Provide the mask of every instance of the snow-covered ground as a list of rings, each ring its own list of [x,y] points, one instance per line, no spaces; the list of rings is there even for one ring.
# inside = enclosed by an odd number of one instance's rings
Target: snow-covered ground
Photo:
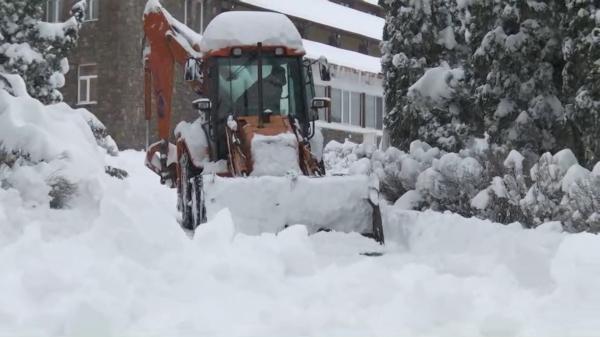
[[[129,178],[120,180],[104,175],[98,177],[100,205],[86,204],[70,210],[51,210],[42,205],[32,208],[21,202],[17,191],[0,189],[0,324],[0,336],[394,336],[595,336],[600,330],[600,293],[594,284],[600,274],[600,238],[590,234],[567,235],[559,231],[560,226],[545,225],[535,230],[522,230],[519,225],[505,226],[448,214],[408,212],[385,208],[387,245],[382,247],[356,234],[324,233],[308,236],[304,227],[296,225],[276,235],[248,236],[234,233],[228,212],[221,213],[216,220],[201,227],[192,240],[176,224],[175,193],[159,184],[157,177],[143,166],[143,153],[128,151],[106,159],[108,164],[128,170]],[[384,252],[384,256],[370,257],[359,253]]]

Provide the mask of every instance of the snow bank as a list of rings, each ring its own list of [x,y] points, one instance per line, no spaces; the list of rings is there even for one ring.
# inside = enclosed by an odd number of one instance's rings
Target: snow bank
[[[195,336],[450,336],[595,336],[599,328],[600,294],[591,282],[600,276],[600,237],[588,234],[567,235],[551,223],[534,230],[524,230],[518,225],[504,226],[481,220],[431,212],[420,213],[384,209],[387,244],[384,248],[358,234],[319,233],[309,236],[304,226],[292,226],[276,235],[247,236],[234,231],[236,225],[225,210],[199,229],[191,241],[176,224],[175,193],[157,183],[157,177],[143,166],[143,153],[128,151],[107,159],[109,164],[126,168],[131,174],[127,180],[100,179],[104,195],[95,214],[79,208],[54,213],[47,208],[25,209],[14,191],[0,191],[0,335],[41,336],[134,336],[141,335]],[[359,254],[373,251],[386,253],[378,258]],[[9,234],[10,228],[23,228],[22,232]]]

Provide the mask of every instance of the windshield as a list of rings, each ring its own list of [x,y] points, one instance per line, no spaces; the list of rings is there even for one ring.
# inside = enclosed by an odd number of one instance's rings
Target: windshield
[[[217,62],[218,70],[218,112],[220,116],[233,115],[245,116],[258,114],[258,64],[256,55],[249,55],[232,58],[219,58]],[[302,113],[304,106],[304,99],[301,76],[301,66],[299,60],[293,57],[278,57],[270,55],[264,55],[262,68],[263,86],[263,110],[270,110],[273,115],[298,115]]]

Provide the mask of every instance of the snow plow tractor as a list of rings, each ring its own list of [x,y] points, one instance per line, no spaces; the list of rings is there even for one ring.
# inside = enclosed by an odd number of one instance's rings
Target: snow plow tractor
[[[145,113],[147,129],[154,109],[158,120],[158,142],[149,145],[149,131],[147,137],[146,166],[159,175],[161,183],[177,189],[182,228],[192,231],[225,207],[230,210],[237,231],[248,234],[275,233],[290,225],[304,224],[310,233],[325,230],[362,233],[382,243],[384,239],[378,201],[378,182],[367,176],[327,176],[322,160],[323,138],[315,126],[319,109],[328,108],[329,98],[314,97],[312,66],[317,67],[322,80],[329,80],[328,64],[324,58],[314,61],[306,58],[300,35],[291,21],[283,14],[263,12],[226,12],[214,18],[201,36],[173,18],[156,0],[149,0],[144,15]],[[191,103],[200,116],[193,123],[179,122],[172,135],[171,120],[175,64],[183,66],[185,80],[199,97]]]

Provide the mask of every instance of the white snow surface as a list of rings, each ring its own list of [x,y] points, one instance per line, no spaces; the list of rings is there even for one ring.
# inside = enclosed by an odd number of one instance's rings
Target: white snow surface
[[[308,236],[305,226],[292,226],[277,234],[250,236],[238,233],[227,210],[199,228],[192,240],[176,224],[175,192],[160,185],[157,177],[143,166],[143,153],[128,151],[106,159],[111,165],[124,168],[131,174],[125,181],[99,175],[100,203],[56,212],[45,207],[28,207],[13,189],[0,189],[0,335],[7,336],[392,336],[596,336],[599,329],[600,294],[590,281],[600,277],[600,237],[590,234],[565,234],[549,223],[534,230],[524,230],[517,224],[506,226],[450,214],[405,211],[384,207],[386,243],[383,247],[357,234],[322,232]],[[383,251],[383,257],[366,257],[360,252]]]
[[[424,336],[504,336],[527,337],[596,336],[599,329],[600,294],[592,282],[600,277],[600,237],[588,233],[564,234],[557,223],[549,223],[529,231],[516,224],[507,226],[445,213],[404,211],[398,206],[382,206],[386,246],[354,233],[340,232],[365,229],[351,226],[352,221],[364,225],[368,210],[346,201],[368,194],[366,176],[312,178],[302,177],[250,177],[232,185],[232,179],[214,177],[214,192],[235,186],[232,212],[215,206],[219,195],[207,195],[210,222],[200,226],[192,239],[178,227],[175,190],[159,185],[159,178],[144,166],[145,153],[124,150],[117,158],[106,155],[97,145],[84,116],[62,104],[44,106],[27,96],[15,97],[0,89],[0,141],[7,150],[26,150],[37,163],[0,168],[0,336],[72,337],[87,336]],[[45,180],[54,172],[78,180],[78,199],[63,210],[49,209]],[[274,213],[262,213],[263,221],[252,224],[246,216],[231,216],[238,211],[255,211],[280,201],[281,209]],[[334,223],[339,231],[321,232],[307,218],[333,219],[340,214],[346,217]],[[474,175],[476,171],[467,160],[447,155],[438,160]],[[435,160],[427,143],[413,142],[410,153],[420,160]],[[365,145],[328,143],[329,150],[350,153],[371,151]],[[125,169],[130,176],[122,181],[104,174],[104,164]],[[295,199],[278,200],[283,184],[296,190]],[[390,147],[383,157],[395,161],[406,154]],[[298,216],[302,225],[281,226],[290,216]],[[360,255],[366,252],[381,252],[379,258]],[[574,164],[566,176],[579,176]],[[264,227],[268,223],[279,223],[279,227]]]
[[[381,40],[383,33],[384,19],[377,16],[353,9],[325,0],[279,0],[275,1],[271,0],[240,0],[244,3],[277,12],[320,24],[375,39]]]
[[[247,11],[233,11],[220,14],[213,19],[206,28],[200,43],[201,52],[207,52],[223,48],[237,46],[255,46],[258,42],[262,42],[263,46],[283,46],[303,52],[302,39],[294,24],[290,21],[288,17],[279,13]]]

